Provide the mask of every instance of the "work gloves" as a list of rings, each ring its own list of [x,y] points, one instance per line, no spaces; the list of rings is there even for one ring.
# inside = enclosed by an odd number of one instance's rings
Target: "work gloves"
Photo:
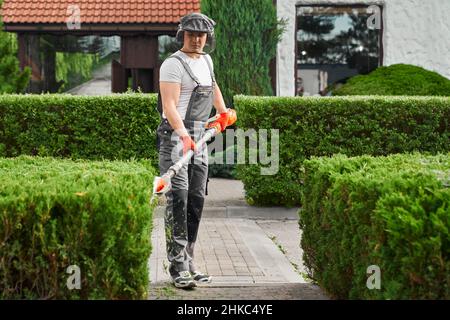
[[[219,132],[223,132],[227,127],[235,123],[237,119],[237,117],[236,113],[234,109],[227,109],[227,111],[219,114],[216,120],[206,125],[207,129],[216,128]]]
[[[222,132],[229,126],[235,123],[237,119],[236,111],[232,109],[227,109],[227,111],[215,116],[215,120],[211,122],[206,125],[206,129],[216,128],[217,132]],[[195,154],[198,151],[195,143],[189,135],[184,134],[180,136],[183,146],[183,157],[189,150],[193,150]]]
[[[181,136],[180,138],[182,142],[183,146],[183,157],[189,150],[193,150],[195,154],[197,152],[197,148],[195,143],[189,135],[185,136]]]

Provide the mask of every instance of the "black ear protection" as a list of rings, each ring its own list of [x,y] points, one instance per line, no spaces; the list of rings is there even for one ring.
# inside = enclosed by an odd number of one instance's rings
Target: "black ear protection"
[[[212,33],[208,33],[207,36],[206,46],[213,47],[215,47],[215,41],[214,32],[210,32]],[[184,30],[178,30],[177,33],[176,37],[176,41],[182,45],[184,41]]]
[[[210,53],[215,47],[214,25],[216,25],[215,21],[203,14],[197,13],[192,13],[183,17],[180,22],[176,36],[176,39],[179,44],[182,45],[184,41],[184,31],[200,32],[207,33],[207,38],[206,45],[209,49]]]

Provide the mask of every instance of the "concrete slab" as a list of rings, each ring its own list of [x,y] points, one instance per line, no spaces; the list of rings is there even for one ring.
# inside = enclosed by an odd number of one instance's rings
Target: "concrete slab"
[[[298,207],[293,208],[273,207],[265,207],[243,206],[227,206],[226,208],[227,218],[242,218],[257,219],[286,220],[298,220]]]
[[[243,206],[224,206],[222,207],[204,207],[203,214],[203,218],[217,218],[221,219],[228,218],[238,218],[260,220],[298,220],[298,214],[299,208],[297,207],[292,208],[274,207],[265,207]],[[163,219],[165,207],[163,206],[157,206],[154,216]]]
[[[307,272],[303,260],[303,251],[300,245],[302,232],[299,228],[298,221],[288,220],[283,221],[273,220],[257,220],[256,222],[264,231],[268,237],[273,241],[275,245],[279,247],[298,273],[305,275]]]
[[[200,227],[198,239],[195,251],[195,262],[198,269],[206,271],[212,275],[214,280],[212,285],[241,284],[268,283],[280,282],[285,283],[305,283],[304,279],[296,272],[295,268],[263,230],[254,220],[240,219],[203,219]],[[153,251],[150,259],[151,283],[166,283],[171,281],[167,271],[168,262],[166,258],[164,228],[164,219],[155,217],[152,241]],[[223,240],[227,238],[233,240]]]
[[[93,79],[82,84],[65,92],[65,93],[69,94],[78,95],[108,95],[112,94],[111,85],[111,64],[109,63],[96,70],[93,74]]]
[[[279,282],[294,283],[305,283],[305,281],[295,270],[289,261],[281,251],[259,226],[255,221],[247,220],[241,220],[239,223],[239,230],[247,246],[250,250],[261,268],[268,279],[272,278],[279,279]]]
[[[214,207],[237,206],[246,206],[247,204],[245,200],[245,192],[244,187],[242,182],[238,180],[227,179],[217,178],[210,178],[208,185],[208,194],[205,200],[205,207]]]
[[[213,278],[213,283],[188,291],[175,289],[171,284],[167,270],[168,264],[166,257],[164,227],[164,205],[159,206],[154,214],[154,229],[152,235],[153,251],[149,261],[151,281],[149,299],[231,299],[235,300],[244,299],[328,299],[320,288],[310,283],[301,275],[305,273],[300,245],[301,232],[298,225],[298,208],[269,208],[253,207],[240,202],[243,198],[243,186],[236,180],[217,179],[209,186],[213,196],[206,202],[195,251],[195,262],[198,269],[208,272]]]

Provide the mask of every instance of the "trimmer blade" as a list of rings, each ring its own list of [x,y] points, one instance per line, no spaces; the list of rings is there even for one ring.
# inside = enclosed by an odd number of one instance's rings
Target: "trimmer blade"
[[[160,195],[164,194],[170,190],[171,186],[170,180],[163,176],[164,177],[155,177],[153,183],[153,194],[157,194]]]

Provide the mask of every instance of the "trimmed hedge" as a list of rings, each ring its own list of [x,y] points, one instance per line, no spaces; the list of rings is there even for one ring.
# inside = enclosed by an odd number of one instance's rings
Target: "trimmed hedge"
[[[450,155],[425,156],[416,153],[412,155],[396,155],[375,158],[368,156],[351,158],[341,155],[330,158],[315,158],[305,162],[305,185],[302,196],[303,207],[300,211],[300,225],[303,232],[301,244],[304,251],[304,259],[311,278],[317,281],[319,285],[335,297],[345,299],[450,299]],[[369,290],[366,286],[367,268],[372,265],[380,266],[381,273],[381,290]]]
[[[382,95],[386,96],[393,95],[422,96],[450,96],[450,80],[439,74],[414,65],[396,64],[385,67],[380,67],[367,75],[359,75],[351,78],[343,85],[339,88],[335,90],[331,87],[332,94],[341,96],[352,95]]]
[[[213,177],[229,179],[236,179],[236,169],[237,149],[237,145],[229,146],[229,147],[221,152],[217,152],[212,155],[209,159],[209,165],[208,176]],[[233,152],[234,154],[234,163],[228,163],[227,158]],[[212,163],[216,158],[219,163]]]
[[[150,203],[152,181],[155,174],[154,169],[146,162],[89,162],[22,156],[18,158],[0,159],[0,299],[137,299],[146,298],[149,278],[147,264],[151,249],[150,240],[151,222],[154,205]],[[70,275],[65,272],[70,265],[79,266],[81,273],[81,290],[69,290],[66,284]]]
[[[108,96],[80,96],[49,94],[42,95],[0,95],[0,156],[7,157],[14,157],[20,155],[33,155],[96,160],[125,160],[133,158],[140,159],[147,158],[156,163],[157,159],[156,142],[156,129],[160,120],[156,107],[156,94],[115,94]]]
[[[215,29],[216,47],[212,56],[216,68],[221,70],[217,74],[217,80],[220,86],[226,105],[232,105],[233,97],[236,93],[256,95],[273,95],[269,68],[271,60],[276,57],[277,45],[280,41],[286,25],[285,21],[277,18],[277,9],[272,0],[258,0],[236,1],[231,6],[229,0],[201,0],[201,11],[216,21],[217,25]]]
[[[103,160],[149,159],[156,168],[158,161],[158,153],[156,147],[156,130],[160,121],[160,114],[156,111],[157,95],[147,94],[129,93],[127,94],[114,94],[107,96],[76,96],[60,94],[26,95],[0,95],[0,157],[13,157],[24,155],[59,157],[76,159]],[[234,177],[234,165],[210,165],[210,177]]]
[[[283,97],[254,97],[236,96],[235,101],[238,117],[238,129],[280,129],[280,161],[278,174],[270,176],[261,176],[260,165],[238,165],[238,177],[243,181],[249,203],[260,205],[274,205],[295,206],[300,204],[300,195],[303,183],[301,176],[304,160],[314,156],[330,156],[338,153],[354,156],[366,154],[375,156],[418,151],[434,153],[450,151],[450,98],[432,97],[304,97],[291,98]]]

